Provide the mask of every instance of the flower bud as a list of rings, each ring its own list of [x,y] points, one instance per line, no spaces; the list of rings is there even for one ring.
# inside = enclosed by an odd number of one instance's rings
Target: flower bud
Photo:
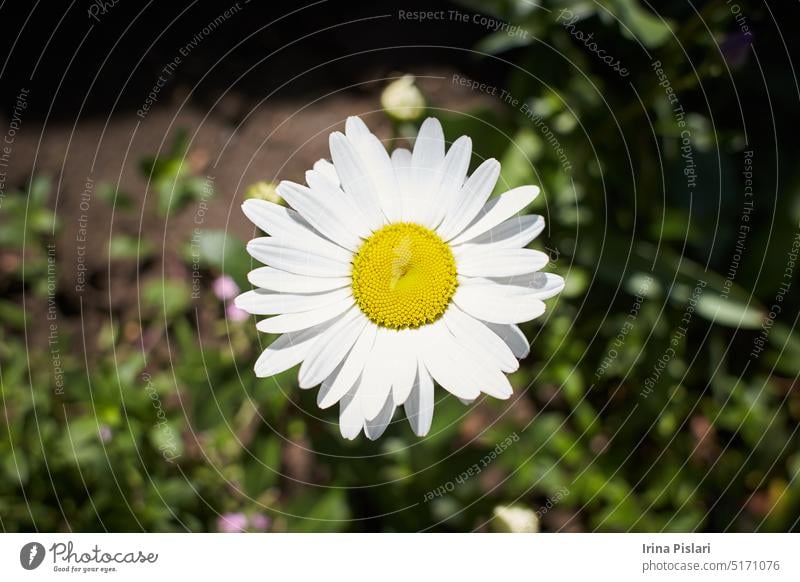
[[[413,75],[405,75],[390,83],[383,91],[381,97],[381,104],[387,114],[395,120],[404,122],[416,120],[424,114],[426,105],[424,97],[419,89],[415,84]]]
[[[277,204],[283,204],[283,200],[278,193],[274,183],[265,181],[259,181],[248,187],[245,192],[245,198],[249,199],[252,198],[265,200]]]
[[[507,533],[537,533],[539,530],[539,520],[535,513],[531,510],[523,507],[505,506],[497,506],[494,510],[494,518],[493,525],[497,531]]]

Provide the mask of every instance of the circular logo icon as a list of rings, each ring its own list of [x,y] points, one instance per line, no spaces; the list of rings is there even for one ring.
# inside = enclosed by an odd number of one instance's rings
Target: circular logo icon
[[[44,559],[45,555],[45,549],[43,545],[37,542],[29,542],[23,546],[20,552],[20,562],[23,568],[27,570],[32,570],[40,566]]]

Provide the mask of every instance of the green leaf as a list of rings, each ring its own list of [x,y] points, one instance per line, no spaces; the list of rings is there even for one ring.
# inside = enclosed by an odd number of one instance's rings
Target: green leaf
[[[36,176],[31,181],[29,187],[29,198],[32,206],[43,206],[48,200],[51,188],[51,182],[48,176]]]
[[[22,449],[18,449],[13,455],[9,452],[4,452],[3,457],[3,464],[4,474],[13,482],[20,485],[27,484],[29,477],[29,466],[26,454]]]
[[[112,236],[108,243],[108,251],[109,255],[112,260],[129,260],[134,259],[143,260],[150,257],[154,253],[153,244],[148,240],[138,238],[122,234]]]
[[[133,200],[130,195],[117,189],[115,185],[109,182],[100,182],[96,189],[96,197],[104,202],[113,208],[124,211],[133,208]]]
[[[621,33],[626,37],[637,40],[649,48],[655,48],[664,44],[672,35],[670,23],[641,6],[637,0],[611,0],[613,17],[609,16],[604,10],[598,12],[607,22],[613,18],[618,19]]]
[[[168,321],[187,310],[191,301],[191,292],[186,283],[178,280],[163,279],[150,281],[144,287],[142,294],[143,305],[154,313],[158,313],[164,316]]]
[[[181,421],[170,421],[156,418],[155,423],[149,431],[148,436],[153,446],[165,456],[174,460],[181,456],[184,451],[183,441],[181,437]],[[163,409],[158,409],[159,414]]]
[[[513,140],[507,148],[501,160],[501,177],[498,181],[498,188],[505,190],[534,183],[536,176],[534,169],[534,161],[540,158],[543,148],[542,140],[532,129],[524,128],[515,135]]]
[[[712,289],[700,295],[696,305],[696,310],[699,315],[712,322],[729,327],[745,329],[758,329],[764,320],[764,312],[744,302],[717,294]]]
[[[501,30],[486,37],[476,44],[475,49],[480,52],[496,55],[512,49],[533,44],[534,36],[530,34],[509,34],[505,31]]]
[[[299,532],[334,532],[343,530],[347,528],[346,522],[349,517],[349,512],[344,491],[333,489],[321,495],[317,494],[304,496],[291,505],[290,511],[296,515],[302,515],[304,519],[294,520],[292,530]]]
[[[18,305],[15,303],[4,299],[0,299],[0,319],[4,324],[19,330],[23,330],[25,323],[25,312],[22,306]]]
[[[251,264],[244,242],[234,237],[222,230],[203,230],[196,233],[184,250],[185,260],[190,263],[198,262],[201,267],[213,269],[218,272],[227,274],[234,278],[240,286],[246,284],[246,274],[250,270]]]

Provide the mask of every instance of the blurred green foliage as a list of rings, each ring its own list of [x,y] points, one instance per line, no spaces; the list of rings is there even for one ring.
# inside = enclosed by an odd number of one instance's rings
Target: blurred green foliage
[[[26,312],[48,309],[47,243],[58,225],[42,178],[2,200],[3,298],[0,302],[0,380],[4,413],[0,418],[0,523],[4,530],[216,531],[221,514],[268,515],[272,531],[467,530],[484,528],[498,505],[515,505],[537,511],[542,530],[651,531],[797,529],[800,504],[797,379],[800,341],[794,329],[799,306],[796,292],[785,297],[777,320],[768,319],[798,225],[797,171],[786,179],[793,189],[775,210],[765,204],[751,215],[748,239],[734,278],[728,276],[743,210],[742,152],[768,140],[770,127],[750,124],[746,138],[738,112],[702,97],[730,93],[732,81],[747,100],[753,63],[729,68],[715,44],[735,29],[725,3],[710,1],[700,17],[685,6],[663,20],[633,0],[548,2],[549,13],[521,0],[463,2],[527,33],[492,32],[476,47],[488,64],[512,63],[503,87],[518,103],[498,102],[465,113],[438,111],[432,98],[429,111],[441,118],[450,141],[465,132],[473,138],[477,158],[495,156],[504,164],[499,190],[533,182],[545,192],[530,209],[548,216],[548,229],[534,245],[551,253],[551,269],[567,277],[566,292],[550,302],[547,318],[524,326],[533,350],[512,379],[517,395],[509,402],[485,401],[468,408],[440,391],[431,434],[416,440],[401,417],[379,442],[341,440],[335,411],[318,411],[314,391],[297,390],[294,370],[264,381],[254,378],[250,365],[271,338],[258,337],[251,322],[226,321],[223,303],[209,291],[209,280],[227,273],[244,289],[250,264],[242,241],[222,231],[204,230],[198,239],[188,233],[181,254],[187,272],[142,281],[134,320],[108,319],[98,334],[81,340],[80,328],[64,323],[76,314],[59,311],[59,341],[26,333]],[[185,163],[189,146],[184,133],[166,155],[143,161],[141,168],[156,193],[161,216],[187,208],[207,194],[205,183]],[[643,49],[661,63],[687,115],[698,185],[689,191],[674,113]],[[621,80],[559,21],[562,7],[579,16],[575,24],[628,66],[632,77]],[[107,248],[112,261],[144,260],[153,255],[152,243],[117,234]],[[771,188],[775,149],[758,148],[756,162],[762,191]],[[188,271],[201,271],[201,294],[194,298]],[[104,187],[102,198],[131,205],[128,197]],[[59,395],[54,385],[56,352],[65,390]],[[763,353],[750,356],[768,322]],[[67,347],[85,340],[90,359]],[[544,128],[548,128],[566,154],[568,168]],[[512,435],[519,438],[497,455],[491,452]],[[793,161],[797,144],[779,154]]]
[[[194,175],[191,170],[187,158],[189,147],[189,137],[187,131],[179,130],[171,146],[163,155],[143,159],[140,164],[140,168],[148,180],[157,197],[157,210],[162,217],[177,212],[191,202],[201,200],[209,194],[209,185],[206,178]]]

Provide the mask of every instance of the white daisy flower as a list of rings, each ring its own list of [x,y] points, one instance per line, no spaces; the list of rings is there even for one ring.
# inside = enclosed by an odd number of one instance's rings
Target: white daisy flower
[[[390,155],[359,117],[349,117],[345,133],[330,134],[331,163],[321,159],[305,174],[307,186],[285,181],[276,190],[292,209],[255,198],[244,202],[243,211],[252,222],[271,236],[251,240],[247,247],[251,256],[266,265],[249,272],[249,280],[256,288],[237,297],[236,306],[252,314],[273,316],[257,322],[258,331],[281,335],[259,357],[254,367],[257,377],[273,376],[299,364],[299,386],[305,390],[321,384],[317,400],[322,409],[339,403],[341,435],[352,440],[362,431],[373,441],[383,433],[401,404],[415,434],[423,437],[430,430],[434,405],[434,382],[467,404],[483,393],[505,400],[513,393],[507,376],[529,352],[529,342],[516,324],[536,318],[546,310],[543,301],[563,290],[563,278],[539,271],[549,263],[546,253],[524,248],[545,228],[542,216],[519,215],[540,192],[537,186],[522,186],[490,199],[501,168],[495,159],[487,159],[467,178],[471,152],[471,138],[462,135],[446,152],[441,124],[432,117],[423,122],[412,151],[398,148]]]

